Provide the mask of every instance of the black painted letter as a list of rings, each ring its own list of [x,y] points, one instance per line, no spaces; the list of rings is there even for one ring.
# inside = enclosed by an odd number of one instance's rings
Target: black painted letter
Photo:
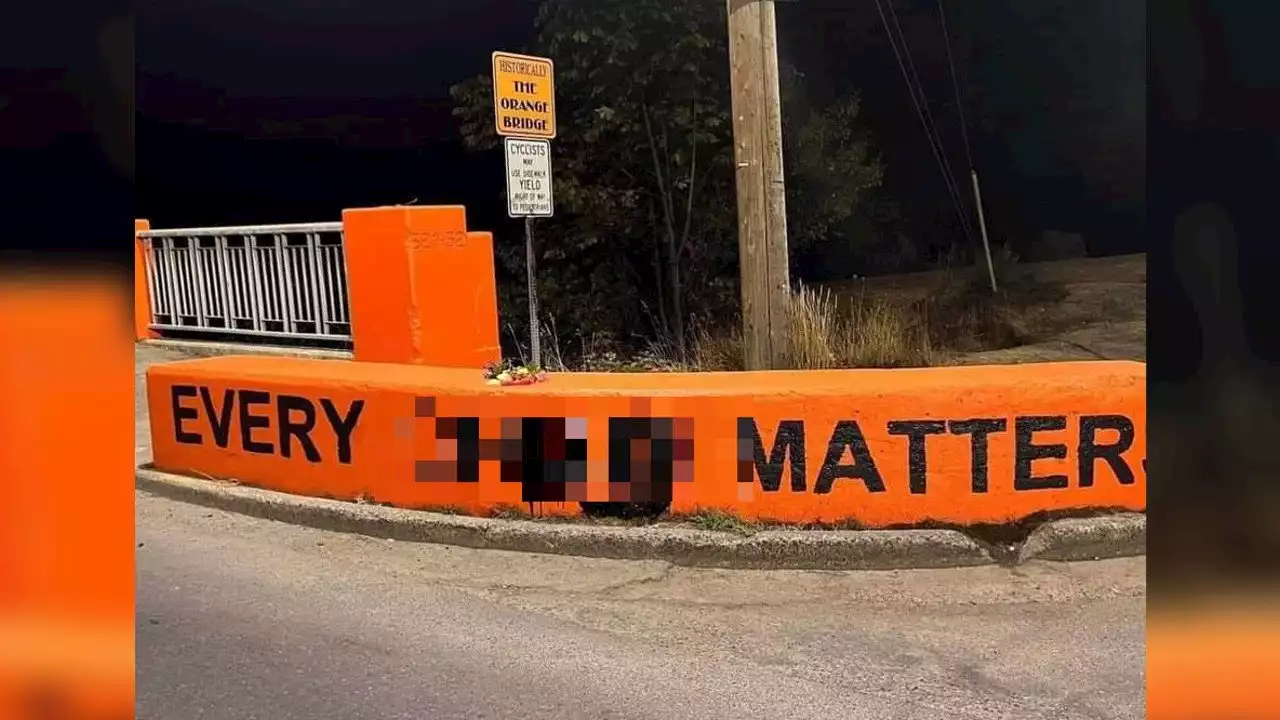
[[[1083,416],[1080,421],[1080,440],[1078,454],[1080,487],[1092,487],[1094,480],[1095,460],[1102,459],[1110,465],[1120,484],[1129,485],[1135,482],[1134,472],[1121,455],[1132,446],[1135,434],[1133,422],[1129,418],[1119,415],[1100,415],[1098,416]],[[1097,445],[1096,440],[1097,431],[1105,429],[1117,431],[1119,437],[1113,445]]]
[[[456,430],[455,434],[456,446],[456,481],[463,483],[479,483],[479,464],[482,457],[479,418],[456,418]]]
[[[264,391],[244,390],[238,390],[239,406],[239,425],[241,444],[245,451],[260,454],[272,454],[276,451],[274,445],[269,442],[259,442],[252,439],[252,430],[256,428],[268,429],[271,423],[269,417],[251,414],[251,405],[264,405],[270,403],[270,394]]]
[[[988,489],[988,435],[1007,431],[1007,419],[971,419],[950,422],[950,432],[954,435],[969,435],[971,439],[971,490],[975,493],[986,493]]]
[[[1067,455],[1067,445],[1059,443],[1048,445],[1034,445],[1033,440],[1034,433],[1042,431],[1058,431],[1066,429],[1066,418],[1062,416],[1020,416],[1015,419],[1015,458],[1014,489],[1018,491],[1028,490],[1061,489],[1068,487],[1068,476],[1060,474],[1036,477],[1032,474],[1032,462],[1039,459],[1065,459]]]
[[[276,400],[279,429],[279,443],[281,455],[285,458],[292,458],[292,438],[297,438],[307,460],[312,463],[321,463],[321,456],[310,435],[316,424],[316,412],[313,404],[307,398],[289,395],[279,395]],[[302,413],[302,420],[296,423],[291,416],[292,411]]]
[[[942,434],[946,432],[946,421],[923,420],[921,421],[890,421],[887,426],[889,435],[905,435],[909,438],[908,454],[909,488],[911,494],[925,494],[927,486],[926,440],[929,435]]]
[[[232,410],[234,403],[235,391],[231,389],[225,390],[223,394],[223,403],[220,411],[214,408],[211,393],[208,387],[201,386],[199,389],[202,402],[210,423],[215,441],[218,447],[226,449],[229,445],[229,438]]]
[[[199,412],[193,408],[182,407],[181,399],[187,397],[196,397],[197,391],[196,386],[186,385],[172,385],[171,390],[171,400],[176,442],[183,444],[202,444],[202,436],[197,433],[186,431],[183,427],[184,421],[199,418]]]
[[[885,492],[885,487],[863,435],[857,422],[853,420],[842,420],[835,426],[828,446],[828,450],[816,483],[814,493],[823,494],[831,492],[834,480],[838,478],[861,479],[870,492]],[[854,465],[841,465],[840,462],[847,447],[853,455]]]
[[[739,454],[739,482],[752,482],[750,475],[752,470],[759,475],[762,491],[775,492],[780,489],[783,464],[790,458],[790,487],[793,492],[806,492],[805,430],[803,420],[783,420],[779,424],[771,451],[766,459],[761,433],[753,418],[738,418],[738,440],[740,449],[748,442],[752,443],[752,454],[750,463]]]
[[[349,408],[345,417],[340,416],[332,401],[326,398],[321,398],[320,403],[337,437],[338,461],[342,464],[350,464],[352,456],[351,438],[366,401],[360,399],[354,400]]]

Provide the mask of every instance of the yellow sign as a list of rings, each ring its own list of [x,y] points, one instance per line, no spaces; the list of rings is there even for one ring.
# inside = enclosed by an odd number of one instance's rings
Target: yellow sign
[[[556,137],[555,99],[554,94],[554,67],[551,59],[498,52],[493,52],[493,70],[495,117],[496,128],[499,135],[528,138],[551,139]]]

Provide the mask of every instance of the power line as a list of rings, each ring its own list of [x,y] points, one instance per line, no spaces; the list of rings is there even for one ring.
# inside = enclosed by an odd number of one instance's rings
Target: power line
[[[943,0],[937,0],[940,22],[946,50],[946,55],[950,71],[950,75],[956,102],[956,106],[966,160],[971,170],[976,169],[971,152],[967,129],[967,124],[962,100],[958,83],[956,67],[953,59],[951,45],[947,26]]]
[[[938,147],[945,168],[945,172],[958,198],[963,198],[964,194],[960,192],[959,180],[950,164],[949,157],[945,151],[938,126],[934,119],[919,76],[906,38],[898,17],[893,0],[886,0],[893,23],[899,38],[911,77],[933,137]],[[967,214],[962,214],[962,221],[966,235],[972,241],[971,229]]]
[[[925,132],[939,169],[943,176],[944,184],[951,199],[962,228],[968,238],[972,238],[966,217],[961,207],[960,197],[952,176],[948,171],[941,148],[940,138],[936,138],[934,131],[926,117],[921,101],[923,94],[921,89],[921,98],[917,98],[917,88],[913,84],[884,11],[881,0],[876,0],[877,9],[889,39],[890,45],[907,88],[914,108]]]
[[[973,185],[973,198],[981,235],[981,240],[991,286],[993,294],[999,291],[991,255],[990,244],[984,215],[977,171],[974,164],[967,133],[966,123],[949,36],[946,24],[943,0],[938,0],[940,24],[944,40],[952,85],[956,100],[956,106],[966,158],[970,169],[970,175]]]

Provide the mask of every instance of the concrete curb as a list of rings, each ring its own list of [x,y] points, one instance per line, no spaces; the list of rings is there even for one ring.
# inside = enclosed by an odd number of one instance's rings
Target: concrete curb
[[[346,350],[317,348],[225,343],[208,341],[165,339],[150,339],[138,341],[137,345],[181,353],[193,358],[200,358],[233,355],[257,355],[325,359],[349,360],[353,359],[353,352]]]
[[[1019,564],[1033,559],[1067,561],[1089,560],[1144,555],[1146,551],[1146,516],[1141,514],[1118,514],[1090,518],[1064,519],[1048,522],[1034,529],[1019,549],[1017,559]]]
[[[136,471],[136,487],[150,494],[257,517],[324,529],[406,541],[444,544],[464,547],[616,559],[663,560],[679,566],[749,569],[867,570],[942,568],[990,565],[996,562],[986,547],[959,531],[938,529],[854,531],[769,530],[747,535],[682,528],[623,527],[467,517],[287,494],[214,481],[196,479],[141,468]],[[1042,533],[1033,551],[1016,555],[1019,562],[1031,559],[1077,559],[1135,554],[1133,523],[1089,525],[1094,520],[1082,520],[1060,533]],[[1117,542],[1108,541],[1108,526],[1120,534]],[[1140,536],[1145,541],[1144,517]]]

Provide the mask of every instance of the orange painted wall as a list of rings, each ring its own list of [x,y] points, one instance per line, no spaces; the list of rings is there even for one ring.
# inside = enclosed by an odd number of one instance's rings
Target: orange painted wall
[[[470,278],[462,289],[471,291],[458,295],[456,301],[469,301],[469,305],[462,305],[462,312],[452,316],[453,327],[440,329],[453,334],[445,336],[459,338],[461,347],[458,367],[483,367],[486,363],[499,361],[501,357],[499,317],[492,232],[468,232],[468,244],[465,256],[466,267],[459,269],[459,276]]]
[[[347,210],[343,214],[345,254],[349,290],[354,354],[359,361],[476,368],[500,358],[495,277],[491,234],[467,231],[464,206],[398,206]]]
[[[133,320],[135,340],[142,340],[158,335],[149,328],[151,308],[148,287],[148,277],[146,261],[147,248],[145,243],[137,234],[151,229],[148,220],[138,218],[135,222],[134,255],[134,309]]]
[[[870,528],[931,521],[968,524],[1007,522],[1042,511],[1087,508],[1145,509],[1145,366],[1135,362],[1109,362],[929,369],[687,374],[559,374],[543,385],[503,388],[485,385],[478,370],[267,357],[222,357],[151,366],[147,375],[155,464],[164,471],[225,478],[286,492],[371,501],[415,508],[452,507],[482,515],[502,506],[523,506],[520,483],[502,482],[498,461],[481,461],[476,482],[450,481],[457,444],[435,438],[445,426],[437,418],[478,418],[481,446],[497,457],[500,438],[515,431],[503,418],[536,417],[581,418],[565,425],[586,431],[585,483],[569,486],[566,502],[538,503],[528,507],[540,514],[579,514],[578,501],[624,500],[624,483],[610,483],[610,418],[674,417],[673,436],[693,439],[674,442],[673,512],[724,509],[745,518],[800,522],[854,521]],[[251,453],[241,445],[239,404],[227,417],[227,448],[219,448],[200,396],[180,398],[184,431],[201,435],[201,445],[177,442],[172,390],[175,386],[206,387],[216,417],[228,390],[260,391],[269,402],[251,411],[269,425],[251,430],[251,441],[273,445],[271,452]],[[738,426],[740,417],[755,418],[767,457],[782,420],[804,422],[804,488],[793,490],[791,465],[783,463],[778,490],[766,492],[752,462],[739,462],[740,452],[751,458],[753,443],[739,441]],[[1094,460],[1092,484],[1082,488],[1079,458],[1082,419],[1098,416],[1126,418],[1133,425],[1131,443],[1119,457],[1133,476],[1124,484],[1105,460]],[[276,407],[281,394],[304,398],[315,407],[316,425],[309,435],[322,458],[309,462],[295,436],[288,459],[282,455]],[[856,421],[881,483],[841,476],[837,465],[852,463],[850,449],[841,447],[828,459],[833,429],[842,421]],[[955,434],[965,420],[1004,420],[1007,430],[988,436],[986,491],[975,493],[971,436]],[[1064,484],[1061,488],[1014,489],[1018,417],[1060,418],[1064,427],[1025,433],[1023,448],[1055,445],[1024,464],[1022,484]],[[909,438],[891,434],[890,423],[943,421],[925,441],[923,492],[911,493]],[[351,436],[349,463],[337,461],[337,437],[319,400],[326,399],[340,420],[357,401],[364,405]],[[635,477],[647,476],[652,443],[634,440],[622,444],[630,449]],[[1096,431],[1096,446],[1116,443],[1118,430]],[[814,491],[828,465],[829,492]],[[292,420],[306,420],[306,411],[294,409]],[[561,452],[566,445],[551,443],[549,453]]]

